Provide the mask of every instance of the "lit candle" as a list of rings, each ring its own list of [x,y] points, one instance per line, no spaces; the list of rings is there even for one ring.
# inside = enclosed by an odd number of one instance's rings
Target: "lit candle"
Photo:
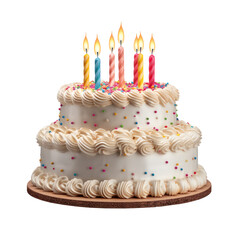
[[[98,36],[97,36],[95,41],[94,48],[95,53],[97,56],[97,58],[95,60],[95,89],[99,89],[101,85],[101,62],[99,57],[98,57],[101,51],[101,48],[100,43],[98,39]]]
[[[143,71],[143,54],[141,53],[144,47],[144,43],[141,33],[140,34],[138,42],[139,44],[140,54],[138,56],[138,87],[139,89],[143,89],[144,74]]]
[[[113,51],[115,47],[115,41],[112,34],[111,35],[109,41],[109,47],[111,51],[110,55],[109,56],[109,86],[113,86],[115,82],[115,56],[113,52]]]
[[[155,81],[155,55],[154,57],[153,53],[155,49],[155,42],[153,38],[153,34],[151,37],[151,39],[149,45],[149,49],[151,53],[150,57],[149,58],[149,87],[152,87],[154,85]]]
[[[123,49],[122,44],[124,41],[124,32],[122,27],[122,23],[121,25],[118,32],[118,41],[120,44],[120,46],[118,50],[118,60],[119,76],[119,87],[124,87],[125,83],[124,76],[124,47]]]
[[[87,88],[89,85],[89,54],[86,52],[88,52],[89,46],[88,40],[86,34],[83,42],[83,49],[86,53],[84,56],[84,88]]]
[[[137,86],[138,84],[138,54],[139,56],[138,51],[139,46],[137,34],[136,37],[134,41],[134,51],[136,51],[135,55],[134,56],[134,73],[133,71],[134,76],[133,80],[134,86]]]

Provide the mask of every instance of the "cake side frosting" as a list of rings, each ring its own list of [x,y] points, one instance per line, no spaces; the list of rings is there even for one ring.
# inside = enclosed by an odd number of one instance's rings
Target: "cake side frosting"
[[[123,129],[117,129],[110,131],[103,129],[98,129],[94,131],[86,128],[82,128],[76,129],[63,127],[56,123],[49,126],[39,131],[37,138],[39,145],[48,148],[54,148],[62,150],[66,150],[80,152],[93,156],[98,154],[103,155],[111,155],[117,153],[124,156],[130,156],[138,151],[142,155],[148,155],[156,152],[161,153],[165,153],[169,151],[186,150],[196,147],[200,144],[201,136],[201,132],[199,129],[181,121],[178,125],[167,128],[157,129],[149,130],[151,131],[136,129],[129,130]]]
[[[117,86],[109,87],[106,82],[102,82],[100,88],[96,90],[94,88],[94,83],[90,84],[89,89],[84,89],[83,83],[74,83],[65,85],[61,87],[58,93],[57,97],[59,102],[63,104],[81,104],[87,107],[105,107],[113,104],[117,107],[125,107],[130,104],[136,107],[140,107],[145,103],[150,106],[154,107],[159,104],[164,106],[168,103],[173,103],[179,99],[179,93],[177,89],[172,85],[166,84],[155,83],[152,88],[148,88],[148,84],[144,83],[143,89],[139,89],[130,83],[126,84],[124,88],[118,88]]]

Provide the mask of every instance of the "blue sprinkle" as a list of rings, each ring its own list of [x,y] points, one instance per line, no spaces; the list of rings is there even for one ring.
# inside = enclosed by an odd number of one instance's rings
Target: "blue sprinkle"
[[[48,132],[51,133],[51,131]]]
[[[63,123],[60,123],[61,126]]]
[[[176,102],[174,105],[175,106],[177,106]]]
[[[43,167],[44,167],[44,164],[40,165]]]
[[[77,176],[77,173],[75,173],[72,175]]]
[[[191,126],[191,128],[194,128],[194,126]]]
[[[144,174],[147,174],[147,172],[144,172]]]
[[[151,175],[154,176],[156,174],[152,173]]]
[[[179,169],[182,171],[183,171],[183,168]]]
[[[195,156],[194,159],[197,159]]]
[[[177,122],[179,119],[180,118],[176,118]]]
[[[65,118],[65,116],[62,116],[62,118]]]
[[[138,122],[135,122],[135,124],[138,124]]]

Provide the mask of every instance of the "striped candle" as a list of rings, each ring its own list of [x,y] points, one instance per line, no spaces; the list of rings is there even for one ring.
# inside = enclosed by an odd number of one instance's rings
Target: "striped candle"
[[[143,89],[143,82],[144,78],[143,67],[143,55],[141,52],[138,56],[138,87],[139,89]]]
[[[99,89],[101,85],[101,61],[99,57],[97,55],[97,58],[95,60],[95,89]]]
[[[124,49],[121,45],[118,50],[118,60],[119,76],[119,87],[123,87],[124,85],[124,81],[125,83],[124,78]]]
[[[112,52],[109,56],[109,85],[112,86],[114,85],[115,81],[115,56]]]
[[[89,54],[86,53],[84,56],[84,88],[87,88],[89,85],[90,80],[89,79]]]
[[[136,87],[138,84],[138,55],[140,54],[136,53],[134,56],[134,78],[133,82]]]

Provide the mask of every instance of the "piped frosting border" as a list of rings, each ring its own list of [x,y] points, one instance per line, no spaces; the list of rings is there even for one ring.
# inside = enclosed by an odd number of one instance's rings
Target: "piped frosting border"
[[[48,126],[40,130],[37,136],[37,141],[39,145],[48,148],[55,148],[61,150],[65,150],[81,152],[88,155],[93,156],[97,154],[106,155],[110,155],[120,153],[120,155],[127,156],[134,154],[138,151],[141,155],[148,155],[155,152],[164,154],[169,151],[175,152],[178,150],[184,151],[199,146],[201,139],[201,131],[196,127],[194,127],[184,121],[180,121],[178,125],[156,131],[155,129],[148,131],[140,130],[135,128],[131,130],[119,129],[108,131],[100,128],[95,131],[86,128],[72,129],[60,126],[58,123]]]
[[[207,182],[207,175],[203,167],[199,165],[196,174],[192,176],[186,178],[169,180],[158,180],[148,181],[144,180],[140,181],[131,181],[133,180],[119,182],[113,179],[109,180],[105,180],[100,182],[97,180],[89,180],[85,182],[78,178],[74,178],[70,180],[65,176],[58,176],[54,174],[45,173],[40,166],[36,168],[31,177],[31,181],[33,185],[45,191],[53,192],[59,194],[66,194],[70,196],[82,196],[88,198],[94,198],[99,197],[108,198],[117,197],[126,199],[134,197],[141,198],[145,198],[149,196],[156,197],[161,197],[165,195],[176,195],[180,193],[186,193],[190,191],[194,191],[199,188],[203,187]]]
[[[113,104],[117,107],[125,107],[130,104],[134,106],[139,107],[145,103],[146,104],[152,107],[156,106],[158,104],[164,106],[168,103],[173,103],[179,99],[179,92],[176,87],[166,84],[163,88],[159,87],[153,88],[147,88],[141,91],[134,87],[127,89],[117,89],[112,92],[107,92],[107,90],[103,90],[101,89],[97,90],[91,89],[83,89],[81,83],[74,83],[62,86],[58,92],[57,96],[58,100],[62,104],[81,104],[86,107],[105,107]]]

